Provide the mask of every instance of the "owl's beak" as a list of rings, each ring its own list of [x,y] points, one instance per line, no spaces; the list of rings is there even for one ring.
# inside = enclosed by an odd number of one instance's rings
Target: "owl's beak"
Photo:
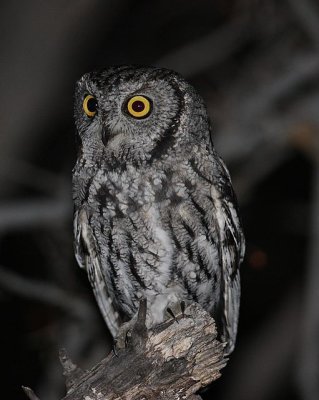
[[[108,143],[110,139],[113,136],[112,133],[109,128],[104,126],[102,129],[101,136],[102,141],[105,147]]]

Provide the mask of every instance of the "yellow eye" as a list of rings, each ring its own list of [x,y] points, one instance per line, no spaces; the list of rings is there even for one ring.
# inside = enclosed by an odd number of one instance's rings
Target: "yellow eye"
[[[95,98],[91,95],[86,95],[83,102],[83,109],[87,116],[91,118],[94,117],[97,111],[97,102]]]
[[[135,117],[136,118],[145,118],[150,114],[152,106],[151,101],[147,98],[143,96],[138,95],[133,97],[127,102],[127,110],[131,116]]]

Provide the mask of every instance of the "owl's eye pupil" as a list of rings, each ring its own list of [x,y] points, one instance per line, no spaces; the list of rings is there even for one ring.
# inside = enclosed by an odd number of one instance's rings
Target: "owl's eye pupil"
[[[87,109],[92,113],[96,112],[97,108],[97,104],[96,100],[92,97],[87,101]]]
[[[141,101],[137,100],[132,103],[132,109],[136,112],[138,113],[141,112],[145,109],[145,104]]]
[[[135,95],[129,99],[127,103],[123,103],[126,107],[126,111],[133,117],[139,119],[145,118],[151,113],[152,109],[152,102],[148,97],[141,95]]]

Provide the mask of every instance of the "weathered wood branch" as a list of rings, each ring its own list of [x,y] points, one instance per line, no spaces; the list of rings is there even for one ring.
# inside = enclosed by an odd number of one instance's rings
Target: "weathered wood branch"
[[[90,370],[85,372],[80,369],[62,352],[60,356],[66,379],[67,393],[63,400],[78,400],[82,399],[91,400],[148,400],[201,399],[195,393],[220,377],[220,370],[226,365],[227,360],[224,356],[224,345],[216,339],[217,335],[215,324],[211,316],[195,303],[187,307],[184,316],[178,316],[176,321],[171,321],[149,330],[145,326],[146,302],[142,302],[139,312],[139,316],[127,343],[127,347],[109,355]],[[28,389],[24,389],[30,399],[36,399],[34,393]]]

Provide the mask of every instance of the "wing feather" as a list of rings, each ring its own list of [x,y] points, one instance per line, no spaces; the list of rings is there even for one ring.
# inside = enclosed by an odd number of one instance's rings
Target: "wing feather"
[[[75,253],[76,259],[80,267],[86,269],[88,276],[90,282],[97,302],[103,317],[113,337],[116,337],[120,324],[120,319],[119,314],[114,305],[111,298],[108,293],[104,276],[102,270],[99,254],[97,250],[96,240],[92,229],[89,224],[87,212],[83,208],[76,211],[74,217],[75,249]]]
[[[222,339],[227,342],[226,353],[229,354],[233,351],[236,339],[240,304],[240,276],[239,267],[243,259],[245,251],[245,243],[237,208],[237,200],[232,188],[231,180],[227,169],[220,159],[220,166],[222,170],[222,178],[219,187],[211,186],[211,193],[216,209],[216,219],[219,227],[220,243],[220,256],[222,267],[222,278],[223,282],[222,287],[223,299],[224,303],[223,308],[223,317],[224,321],[223,326]]]

